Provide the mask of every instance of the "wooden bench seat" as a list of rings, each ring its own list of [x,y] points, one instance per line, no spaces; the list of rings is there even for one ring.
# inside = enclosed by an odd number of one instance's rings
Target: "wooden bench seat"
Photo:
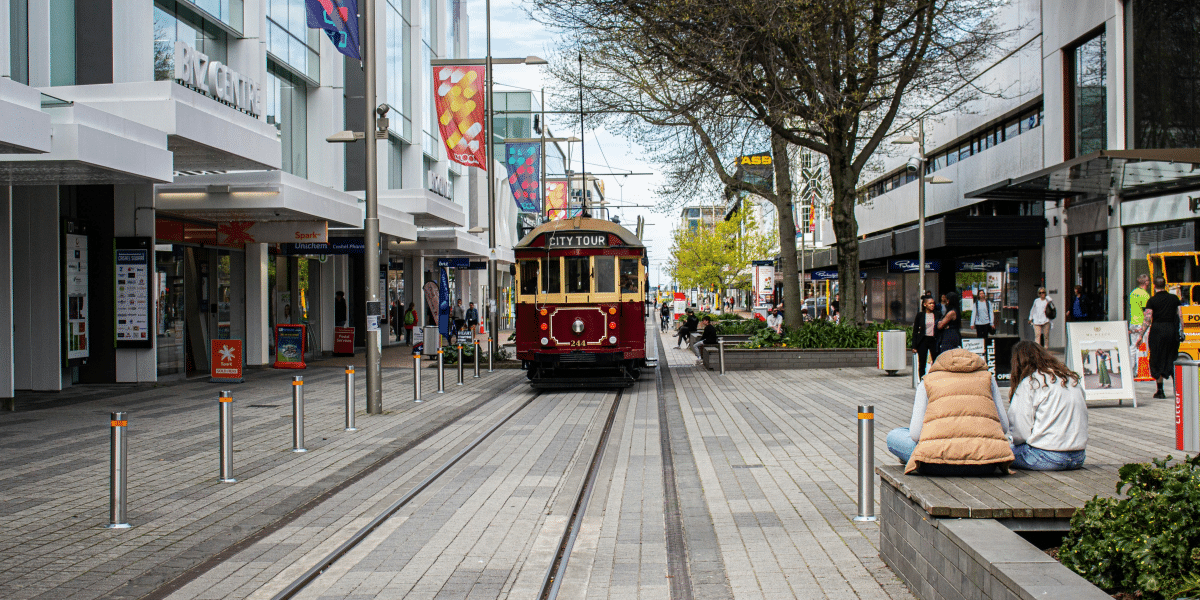
[[[931,477],[919,475],[905,475],[903,465],[888,465],[875,468],[882,485],[891,485],[933,517],[996,519],[1068,519],[1089,500],[1095,496],[1120,497],[1116,492],[1119,465],[1102,464],[1088,465],[1079,470],[1038,472],[1014,470],[1012,475],[984,477]]]

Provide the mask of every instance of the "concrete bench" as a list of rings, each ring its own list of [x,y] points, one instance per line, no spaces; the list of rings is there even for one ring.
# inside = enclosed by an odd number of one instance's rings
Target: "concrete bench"
[[[1065,567],[1020,536],[1018,532],[1065,532],[1069,527],[1069,518],[1092,496],[1114,496],[1118,465],[1093,465],[1077,471],[1055,472],[1016,471],[1013,475],[989,477],[930,477],[903,474],[903,466],[889,465],[876,468],[880,478],[880,553],[883,560],[921,600],[965,600],[969,598],[1070,598],[1074,600],[1111,600],[1110,596]]]

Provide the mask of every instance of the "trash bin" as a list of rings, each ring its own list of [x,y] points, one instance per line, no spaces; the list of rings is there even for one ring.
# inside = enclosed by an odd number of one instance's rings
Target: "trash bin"
[[[423,338],[424,342],[423,349],[423,354],[431,357],[436,356],[438,350],[442,345],[444,341],[441,337],[438,326],[434,325],[428,325],[423,328]]]
[[[1192,360],[1177,360],[1174,364],[1176,449],[1186,452],[1200,452],[1200,362]]]
[[[907,365],[908,352],[906,340],[906,333],[902,330],[888,330],[877,333],[877,358],[878,368],[886,371],[889,376],[894,375]]]

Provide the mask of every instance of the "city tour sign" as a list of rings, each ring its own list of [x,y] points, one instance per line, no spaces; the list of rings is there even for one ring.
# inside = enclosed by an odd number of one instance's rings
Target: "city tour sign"
[[[208,55],[198,51],[188,43],[176,40],[174,51],[175,79],[182,84],[230,106],[256,117],[262,116],[263,108],[263,96],[261,84],[244,76],[218,61],[210,61]]]

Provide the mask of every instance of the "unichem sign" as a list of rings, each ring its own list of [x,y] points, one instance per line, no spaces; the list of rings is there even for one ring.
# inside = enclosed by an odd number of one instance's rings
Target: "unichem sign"
[[[184,85],[257,118],[262,114],[263,98],[261,84],[244,77],[218,61],[210,61],[207,55],[196,50],[184,41],[176,41],[174,58],[175,72],[175,79]]]

